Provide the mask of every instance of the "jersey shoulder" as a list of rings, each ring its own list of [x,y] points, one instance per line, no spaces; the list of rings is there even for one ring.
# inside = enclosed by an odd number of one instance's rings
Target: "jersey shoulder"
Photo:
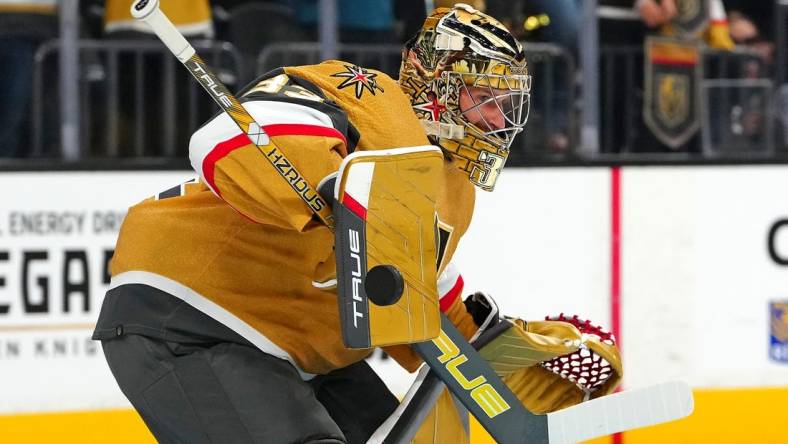
[[[289,110],[296,112],[300,109],[302,113],[317,115],[330,119],[332,126],[342,133],[346,139],[348,153],[353,152],[359,137],[358,131],[350,122],[344,108],[334,101],[317,85],[307,79],[288,73],[285,68],[277,68],[257,78],[237,94],[242,103],[257,102],[274,102],[290,104]]]
[[[429,143],[421,125],[413,111],[410,100],[400,87],[397,81],[381,71],[363,67],[346,62],[333,60],[314,65],[283,68],[288,75],[308,81],[321,91],[327,99],[335,103],[344,110],[361,135],[359,149],[379,149],[425,145]]]

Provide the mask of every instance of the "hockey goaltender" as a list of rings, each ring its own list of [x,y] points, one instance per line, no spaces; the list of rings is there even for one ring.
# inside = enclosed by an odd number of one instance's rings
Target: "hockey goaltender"
[[[372,350],[345,348],[341,335],[335,281],[334,237],[275,170],[225,112],[206,122],[190,139],[190,160],[199,178],[132,206],[122,226],[111,266],[112,278],[93,337],[100,341],[113,376],[157,440],[166,443],[364,443],[400,404],[364,360]],[[377,71],[341,61],[280,68],[258,78],[237,95],[248,112],[312,185],[333,174],[349,153],[436,144],[444,152],[436,202],[440,238],[437,288],[441,310],[468,340],[500,319],[492,299],[478,292],[462,300],[463,280],[451,259],[472,218],[475,188],[492,191],[515,137],[523,131],[528,115],[531,82],[522,46],[497,20],[466,5],[436,9],[404,48],[399,81]],[[530,411],[541,414],[613,392],[623,372],[612,336],[584,321],[562,318],[544,321],[501,320],[509,327],[479,351]],[[445,392],[436,402],[412,440],[416,442],[460,443],[469,441],[467,414]],[[386,352],[408,371],[415,371],[422,362],[407,343],[386,347]],[[490,245],[489,261],[500,246]]]

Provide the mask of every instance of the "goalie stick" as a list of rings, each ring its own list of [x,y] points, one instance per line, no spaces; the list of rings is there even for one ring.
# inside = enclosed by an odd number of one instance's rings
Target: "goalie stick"
[[[367,442],[371,444],[409,444],[422,422],[438,398],[444,383],[497,442],[505,444],[522,443],[569,444],[611,434],[680,419],[689,415],[693,409],[692,391],[685,382],[673,381],[605,396],[545,415],[535,415],[527,410],[443,314],[441,336],[433,341],[413,345],[429,367],[429,371],[422,370],[400,406],[378,429]],[[482,387],[489,382],[501,397],[494,396],[488,389],[482,397],[477,389]]]
[[[192,46],[159,8],[159,0],[135,0],[131,7],[131,14],[137,20],[144,21],[221,108],[228,114],[241,130],[266,158],[272,166],[322,222],[333,230],[334,222],[331,208],[289,160],[286,156],[272,141],[262,128],[198,55]]]
[[[592,439],[616,433],[651,426],[684,418],[693,412],[693,400],[691,390],[687,384],[681,381],[671,381],[637,389],[628,390],[595,399],[561,410],[542,415],[547,423],[547,441],[530,435],[524,437],[517,442],[547,442],[551,444],[569,444]],[[443,389],[441,382],[431,371],[419,376],[413,386],[414,390],[406,395],[406,401],[413,399],[412,403],[404,403],[372,436],[366,444],[407,444],[411,442],[421,424]]]

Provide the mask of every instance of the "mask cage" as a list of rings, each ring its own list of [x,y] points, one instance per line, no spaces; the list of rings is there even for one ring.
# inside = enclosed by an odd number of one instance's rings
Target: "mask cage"
[[[445,71],[442,75],[445,87],[441,88],[444,95],[443,103],[454,105],[448,107],[455,120],[467,127],[472,128],[490,143],[503,150],[508,150],[517,134],[523,131],[529,115],[530,101],[531,75],[474,74]]]

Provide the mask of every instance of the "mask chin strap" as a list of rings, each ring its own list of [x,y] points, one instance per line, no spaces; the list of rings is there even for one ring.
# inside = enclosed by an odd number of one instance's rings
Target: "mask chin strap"
[[[420,120],[426,134],[430,136],[455,140],[462,140],[465,136],[465,131],[464,126],[451,123],[447,123],[432,121]]]

